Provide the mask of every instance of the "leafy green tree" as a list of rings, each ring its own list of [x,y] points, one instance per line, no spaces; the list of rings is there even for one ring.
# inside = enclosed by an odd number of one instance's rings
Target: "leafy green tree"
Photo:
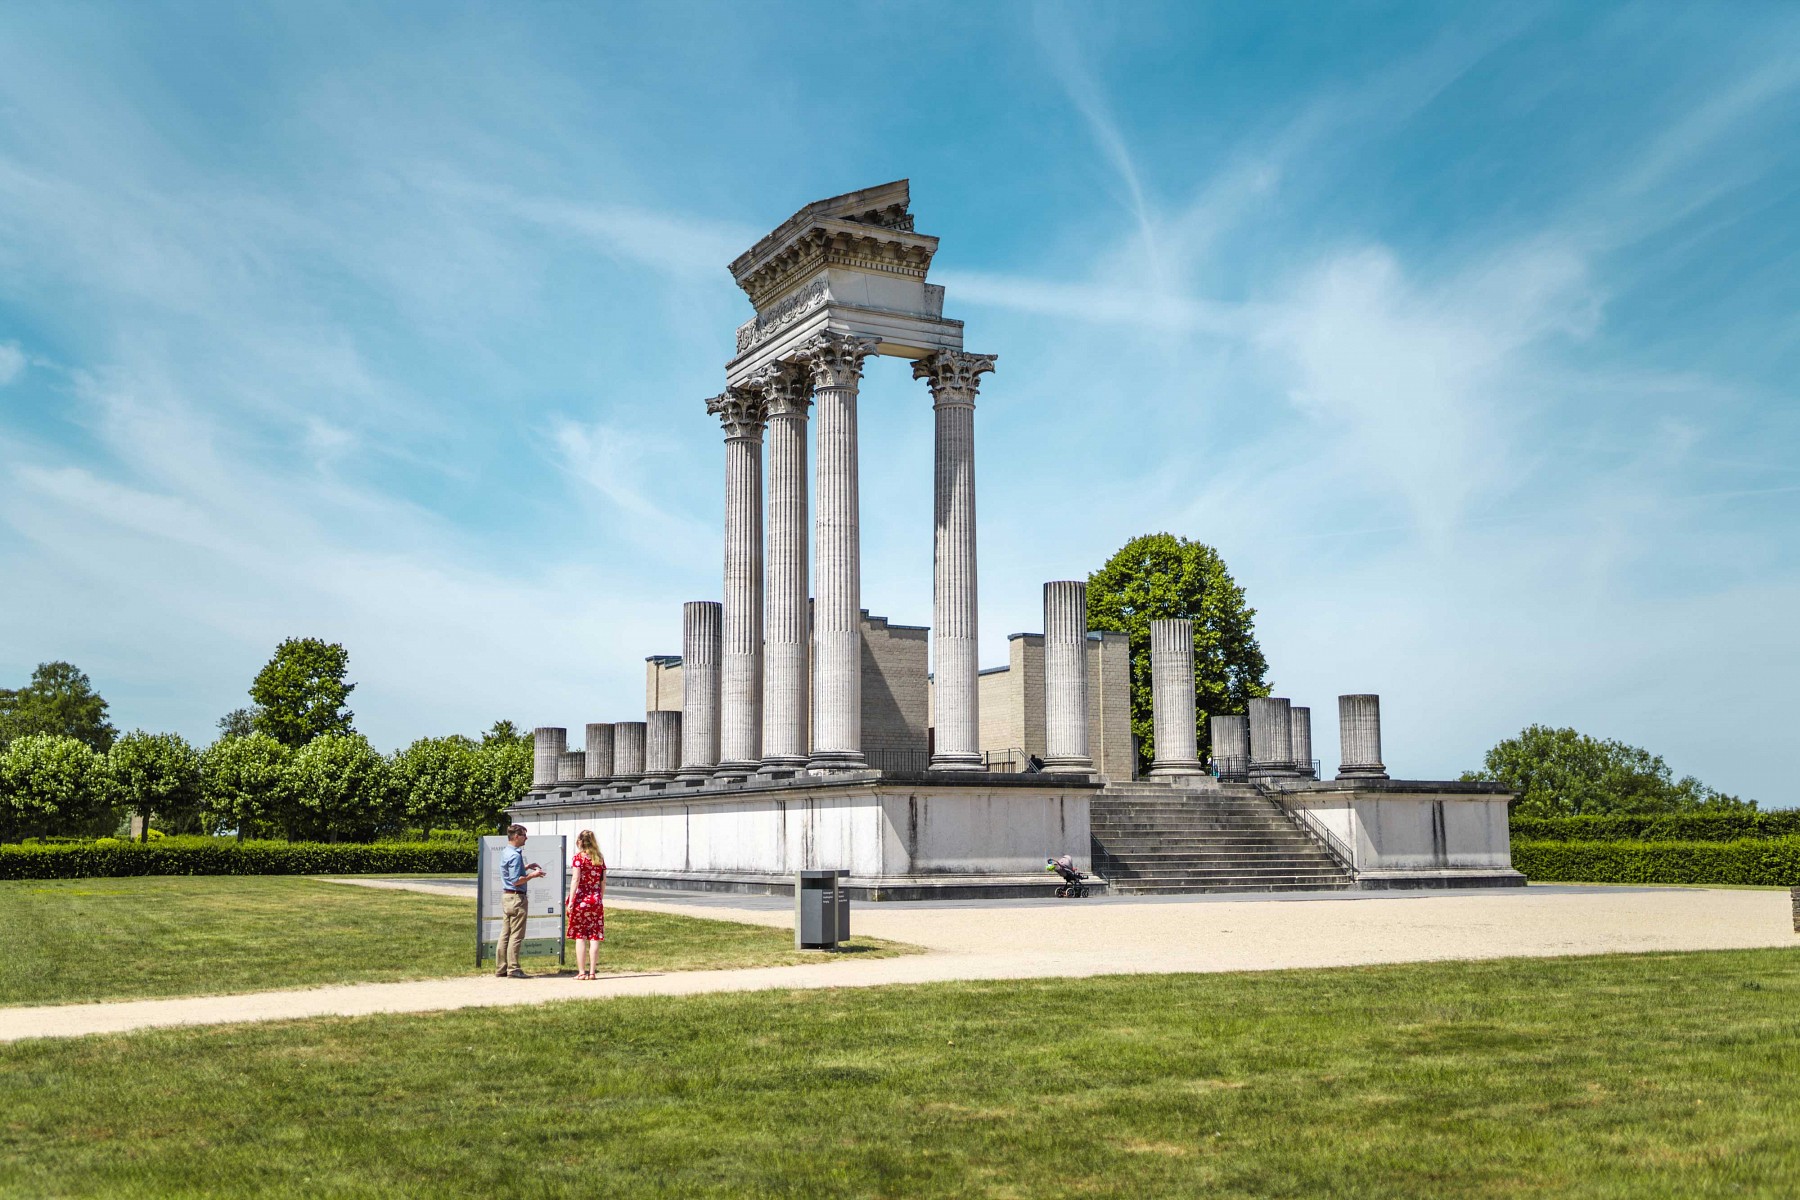
[[[266,734],[254,733],[239,737],[223,737],[205,749],[200,755],[203,805],[208,832],[236,829],[239,840],[277,829],[287,833],[293,816],[286,770],[291,751]]]
[[[393,780],[407,819],[428,837],[434,829],[462,828],[471,816],[477,780],[479,751],[475,743],[459,734],[446,737],[419,739],[393,757],[392,768]]]
[[[497,829],[509,806],[516,804],[530,788],[533,772],[533,744],[529,734],[496,738],[492,730],[476,753],[474,784],[470,791],[468,816],[461,828],[490,834]]]
[[[1141,768],[1154,758],[1149,633],[1151,620],[1191,618],[1194,630],[1197,733],[1202,754],[1209,753],[1207,715],[1245,712],[1249,698],[1269,695],[1266,661],[1254,634],[1254,612],[1214,548],[1164,532],[1133,538],[1088,578],[1087,623],[1091,630],[1119,631],[1129,635],[1132,730],[1138,739]]]
[[[348,655],[343,645],[312,638],[291,638],[284,640],[253,681],[249,693],[256,706],[251,718],[256,729],[291,747],[301,747],[319,736],[352,734],[353,713],[344,706],[355,684],[346,682]]]
[[[256,710],[241,707],[233,710],[218,720],[217,725],[221,738],[234,738],[248,736],[256,731]]]
[[[117,827],[118,815],[106,757],[76,738],[52,734],[29,734],[14,739],[0,756],[0,840],[16,840],[30,836],[87,836],[109,834]]]
[[[290,840],[370,841],[401,826],[402,815],[388,762],[361,734],[328,733],[315,738],[293,752],[286,775],[293,802],[289,830]]]
[[[1704,810],[1755,810],[1756,804],[1710,789],[1690,775],[1677,780],[1661,757],[1618,741],[1596,739],[1572,729],[1532,725],[1516,737],[1503,740],[1487,752],[1482,770],[1464,773],[1463,779],[1504,783],[1515,795],[1512,811],[1527,816],[1594,815],[1612,813],[1656,813]]]
[[[138,729],[117,740],[108,753],[108,765],[116,790],[116,800],[128,809],[146,817],[154,816],[166,832],[187,833],[198,832],[201,822],[201,766],[199,753],[179,735],[171,733],[151,734]]]
[[[17,690],[0,689],[0,749],[19,738],[37,734],[49,734],[75,738],[97,752],[108,751],[118,732],[107,720],[107,703],[93,688],[88,676],[70,663],[58,661],[40,664],[34,671],[30,683]]]
[[[497,720],[492,727],[482,735],[481,743],[484,748],[498,744],[520,744],[530,747],[533,743],[533,736],[531,732],[522,730],[512,720]]]

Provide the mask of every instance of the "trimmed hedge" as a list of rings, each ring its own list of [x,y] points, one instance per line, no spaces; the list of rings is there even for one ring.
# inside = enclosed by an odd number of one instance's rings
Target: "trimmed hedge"
[[[1800,836],[1730,841],[1571,841],[1515,840],[1512,844],[1512,865],[1532,881],[1800,886]]]
[[[0,880],[167,875],[272,875],[475,872],[478,855],[473,847],[427,843],[342,844],[232,841],[183,837],[148,843],[108,842],[73,845],[0,845]]]
[[[1743,839],[1770,838],[1800,835],[1800,809],[1768,811],[1670,813],[1666,814],[1614,814],[1587,816],[1537,817],[1514,815],[1509,822],[1514,839],[1557,841],[1669,841],[1730,842]]]

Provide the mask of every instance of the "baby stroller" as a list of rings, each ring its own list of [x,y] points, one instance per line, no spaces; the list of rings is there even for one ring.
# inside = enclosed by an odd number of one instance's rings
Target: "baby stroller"
[[[1063,884],[1055,889],[1055,895],[1060,898],[1085,898],[1088,894],[1088,888],[1084,881],[1089,877],[1073,867],[1072,856],[1066,854],[1058,858],[1047,858],[1046,871],[1053,871],[1061,877]]]

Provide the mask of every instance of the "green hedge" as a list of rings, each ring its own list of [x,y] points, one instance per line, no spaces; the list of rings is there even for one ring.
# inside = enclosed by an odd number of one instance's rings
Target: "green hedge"
[[[73,845],[0,845],[0,880],[167,875],[269,875],[474,872],[478,867],[474,847],[437,844],[341,844],[233,841],[197,838],[168,839],[151,843],[104,842]]]
[[[1757,838],[1772,838],[1800,835],[1800,809],[1769,811],[1725,812],[1695,812],[1675,814],[1613,814],[1593,816],[1543,817],[1513,816],[1510,823],[1514,839],[1557,841],[1674,841],[1725,842]]]
[[[1609,883],[1718,884],[1800,886],[1800,836],[1729,841],[1579,841],[1515,840],[1512,844],[1512,864],[1530,880]]]

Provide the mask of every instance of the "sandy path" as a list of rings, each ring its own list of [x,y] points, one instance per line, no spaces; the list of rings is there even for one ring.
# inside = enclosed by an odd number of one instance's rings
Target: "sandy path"
[[[1799,945],[1785,891],[1600,888],[1596,887],[1288,899],[1152,898],[1087,902],[858,905],[852,913],[855,933],[925,946],[928,954],[881,960],[829,959],[797,966],[616,976],[588,983],[553,976],[510,982],[485,976],[235,995],[0,1009],[0,1041],[124,1031],[149,1027],[542,1003],[567,999],[1099,974],[1256,970],[1437,960]],[[611,905],[791,928],[791,911],[779,902],[610,897]],[[355,881],[366,885],[469,894],[457,883]]]

